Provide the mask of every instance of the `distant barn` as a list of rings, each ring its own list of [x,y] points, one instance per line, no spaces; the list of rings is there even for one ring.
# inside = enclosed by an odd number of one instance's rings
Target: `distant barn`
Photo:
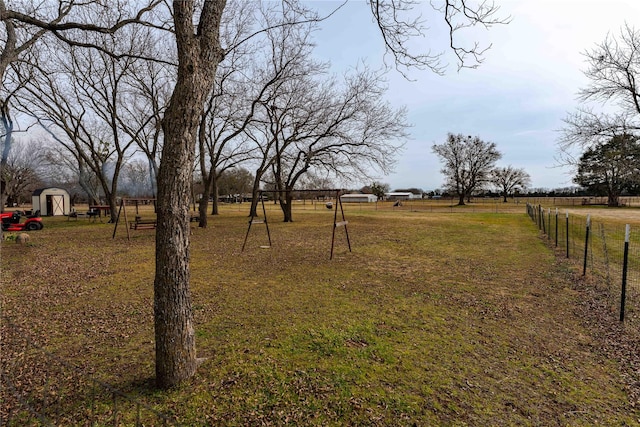
[[[392,201],[407,200],[414,199],[418,199],[422,197],[420,195],[416,195],[410,192],[392,192],[390,193],[385,193],[385,196],[387,200]]]
[[[340,200],[344,203],[366,203],[377,202],[378,199],[376,195],[372,194],[345,194],[340,196]]]
[[[70,211],[70,197],[68,192],[60,188],[50,187],[35,190],[32,195],[32,209],[34,212],[39,210],[42,216],[49,216],[68,215]]]

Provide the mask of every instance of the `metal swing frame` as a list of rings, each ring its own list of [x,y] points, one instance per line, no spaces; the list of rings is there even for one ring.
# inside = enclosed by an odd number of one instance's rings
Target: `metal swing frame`
[[[336,229],[340,227],[344,227],[349,252],[352,252],[348,230],[348,222],[345,216],[340,194],[343,191],[339,189],[317,189],[313,190],[287,190],[283,191],[273,190],[260,190],[259,195],[259,200],[262,206],[263,215],[263,219],[259,219],[259,217],[250,217],[247,230],[241,251],[242,253],[245,248],[251,228],[253,224],[265,224],[269,244],[268,248],[272,246],[272,242],[267,217],[263,194],[266,193],[286,193],[294,191],[297,192],[334,192],[335,194],[336,201],[334,209],[334,217],[332,231],[332,236],[330,256],[329,260],[332,260],[334,251]],[[338,222],[338,208],[339,206],[342,220]]]

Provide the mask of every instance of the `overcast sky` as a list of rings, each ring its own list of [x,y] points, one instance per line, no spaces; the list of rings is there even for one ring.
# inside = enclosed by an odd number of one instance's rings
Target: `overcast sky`
[[[496,0],[501,14],[513,18],[510,24],[467,35],[468,39],[478,39],[493,46],[485,56],[485,62],[476,70],[465,69],[459,72],[450,53],[445,58],[449,64],[446,76],[438,76],[427,71],[411,73],[412,81],[408,81],[396,72],[390,72],[388,99],[394,106],[407,106],[411,138],[407,143],[393,174],[380,178],[394,189],[414,187],[430,190],[443,187],[440,161],[431,150],[432,144],[445,142],[447,132],[478,136],[485,141],[495,142],[504,156],[497,165],[524,168],[532,177],[531,187],[557,188],[572,185],[570,170],[556,166],[556,145],[563,118],[578,106],[575,94],[589,82],[582,72],[586,69],[583,53],[604,40],[608,33],[617,35],[625,22],[634,27],[640,17],[640,0]],[[355,1],[348,4],[325,23],[317,34],[316,56],[331,61],[337,73],[361,60],[375,68],[382,64],[384,53],[381,39],[365,2]],[[429,1],[423,3],[424,13],[432,29],[427,38],[416,40],[416,47],[437,52],[446,50],[447,41],[440,16],[430,12]],[[309,2],[323,12],[341,3],[332,1]]]

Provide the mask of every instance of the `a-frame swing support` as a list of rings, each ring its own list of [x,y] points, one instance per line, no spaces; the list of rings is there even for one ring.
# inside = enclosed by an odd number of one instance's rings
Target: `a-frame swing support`
[[[264,202],[263,193],[261,190],[259,193],[259,199],[261,203],[263,212],[263,218],[262,220],[257,217],[250,217],[247,230],[241,252],[243,252],[246,245],[251,228],[252,224],[257,224],[264,223],[266,228],[269,244],[268,248],[270,248],[272,243],[271,240],[266,213],[266,210]]]
[[[330,190],[294,190],[297,192],[335,192],[336,203],[334,209],[334,218],[332,230],[332,236],[330,256],[330,260],[332,260],[334,250],[336,229],[340,227],[344,227],[349,252],[352,252],[348,231],[348,222],[345,217],[343,206],[340,197],[341,190],[337,189],[332,189]],[[259,199],[262,206],[263,214],[263,218],[262,220],[257,217],[251,217],[249,220],[248,226],[241,252],[244,251],[252,225],[264,223],[266,228],[269,244],[268,248],[272,245],[264,201],[263,193],[277,193],[280,191],[265,191],[261,190],[259,193]],[[342,221],[338,221],[338,206],[340,209],[341,217]]]
[[[126,206],[126,202],[134,202],[136,210],[136,215],[140,214],[139,213],[139,202],[143,201],[146,202],[153,202],[155,205],[156,199],[137,199],[121,198],[119,207],[115,222],[114,227],[112,238],[115,239],[117,229],[120,219],[121,212],[124,214],[124,221],[125,227],[127,234],[127,239],[130,240],[130,233],[128,225],[127,213]]]
[[[347,225],[349,224],[345,217],[342,202],[340,196],[340,191],[336,191],[336,202],[334,212],[334,222],[333,227],[331,249],[330,256],[330,260],[332,260],[334,247],[335,237],[336,228],[340,227],[344,227],[349,252],[351,252],[351,247],[350,242]],[[342,221],[338,222],[337,223],[338,204],[341,212]]]

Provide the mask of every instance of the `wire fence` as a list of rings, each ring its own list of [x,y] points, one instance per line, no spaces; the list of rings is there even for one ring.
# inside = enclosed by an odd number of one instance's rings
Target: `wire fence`
[[[480,197],[472,198],[466,205],[458,206],[458,198],[448,198],[428,199],[388,200],[373,202],[366,202],[342,201],[345,212],[355,213],[376,211],[399,212],[451,213],[522,213],[522,207],[526,205],[526,201],[511,198],[505,203],[501,197]],[[293,212],[306,211],[330,211],[332,207],[326,208],[335,204],[335,198],[327,197],[323,199],[306,199],[294,200],[292,207]],[[219,208],[224,211],[249,212],[250,202],[240,203],[220,203]],[[267,200],[264,205],[268,213],[281,211],[280,205],[272,200]]]
[[[110,385],[95,379],[87,373],[50,353],[36,343],[19,327],[8,318],[3,317],[1,327],[0,384],[0,426],[124,426],[174,426],[179,424],[173,418],[154,409],[119,391]]]
[[[578,215],[567,212],[561,213],[558,208],[544,208],[540,205],[527,204],[527,213],[550,242],[557,248],[560,255],[574,261],[580,273],[593,279],[593,283],[605,298],[610,310],[618,315],[619,319],[636,327],[640,327],[640,227],[629,224],[619,223],[592,218],[591,215]]]
[[[607,206],[608,199],[607,196],[584,196],[562,197],[547,196],[539,197],[519,196],[518,198],[523,202],[531,204],[535,206],[539,205],[548,206],[578,207],[601,206]],[[621,196],[619,199],[619,206],[632,207],[640,207],[640,197],[632,196]]]

